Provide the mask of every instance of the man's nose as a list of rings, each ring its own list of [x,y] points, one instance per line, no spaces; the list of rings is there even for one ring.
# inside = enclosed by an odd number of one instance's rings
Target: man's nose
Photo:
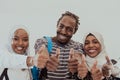
[[[62,34],[66,34],[67,32],[66,28],[64,28],[66,27],[62,28],[61,32]]]

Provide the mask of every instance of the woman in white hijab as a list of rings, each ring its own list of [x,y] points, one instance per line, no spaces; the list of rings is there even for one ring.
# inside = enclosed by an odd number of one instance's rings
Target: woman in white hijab
[[[109,76],[112,75],[116,73],[117,73],[119,72],[115,72],[113,73],[114,68],[105,50],[105,47],[103,38],[101,34],[97,32],[90,32],[86,33],[83,39],[83,46],[85,54],[86,59],[86,63],[85,65],[87,70],[88,68],[88,72],[91,72],[89,73],[90,74],[86,73],[86,76],[89,75],[91,75],[91,77],[89,76],[90,77],[87,79],[92,80],[89,78],[91,78],[94,80],[103,80],[101,79],[106,80],[112,80],[114,79]],[[80,70],[81,70],[80,68],[82,67],[78,66],[79,68],[78,67],[79,73],[78,71],[79,75],[80,77],[81,75]]]
[[[7,45],[7,48],[6,49],[8,50],[9,54],[24,55],[29,55],[29,33],[26,27],[22,25],[20,25],[16,26],[13,30],[12,28],[12,31],[10,32],[9,41]],[[1,77],[0,75],[0,80],[30,80],[31,78],[31,73],[29,68],[27,69],[22,69],[18,68],[20,69],[15,68],[17,69],[13,68],[6,68],[2,69],[1,67],[0,71]],[[6,72],[8,73],[5,73]]]

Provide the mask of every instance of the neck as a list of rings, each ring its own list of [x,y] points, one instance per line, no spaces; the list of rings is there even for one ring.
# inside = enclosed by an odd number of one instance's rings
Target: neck
[[[58,41],[56,36],[54,37],[52,37],[52,41],[58,44],[59,45],[63,46],[67,44],[68,43],[62,43],[59,41]]]

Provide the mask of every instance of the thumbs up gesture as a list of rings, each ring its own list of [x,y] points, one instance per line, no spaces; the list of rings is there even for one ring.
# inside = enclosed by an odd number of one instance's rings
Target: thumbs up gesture
[[[47,50],[45,45],[42,45],[35,56],[34,57],[33,61],[35,66],[39,67],[40,68],[44,68],[45,67],[47,62],[49,58],[49,54]]]
[[[69,55],[70,53],[68,63],[68,67],[69,73],[70,71],[73,75],[76,71],[77,72],[78,65],[78,61],[75,56],[76,53],[74,53],[74,49],[72,48],[71,47],[70,51]]]
[[[82,54],[81,63],[78,64],[78,73],[79,77],[83,79],[84,78],[85,78],[88,72],[87,66],[86,63],[84,54]]]
[[[48,61],[47,62],[46,67],[48,71],[56,71],[57,68],[59,64],[59,61],[60,49],[56,49],[56,54],[51,55]]]
[[[97,66],[97,61],[95,61],[91,69],[91,75],[93,79],[94,80],[102,80],[102,72]]]
[[[105,57],[107,62],[104,64],[102,68],[103,76],[108,77],[111,75],[111,71],[113,67],[113,65],[108,56]]]

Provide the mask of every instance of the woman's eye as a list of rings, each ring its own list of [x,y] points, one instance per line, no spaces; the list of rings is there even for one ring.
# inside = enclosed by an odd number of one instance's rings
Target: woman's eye
[[[89,42],[87,41],[85,41],[85,45],[89,44]]]
[[[13,40],[17,41],[19,39],[17,38],[13,38]]]
[[[96,40],[94,40],[93,43],[98,44],[96,43],[100,43]]]
[[[27,39],[23,39],[24,42],[27,42],[29,40]]]

